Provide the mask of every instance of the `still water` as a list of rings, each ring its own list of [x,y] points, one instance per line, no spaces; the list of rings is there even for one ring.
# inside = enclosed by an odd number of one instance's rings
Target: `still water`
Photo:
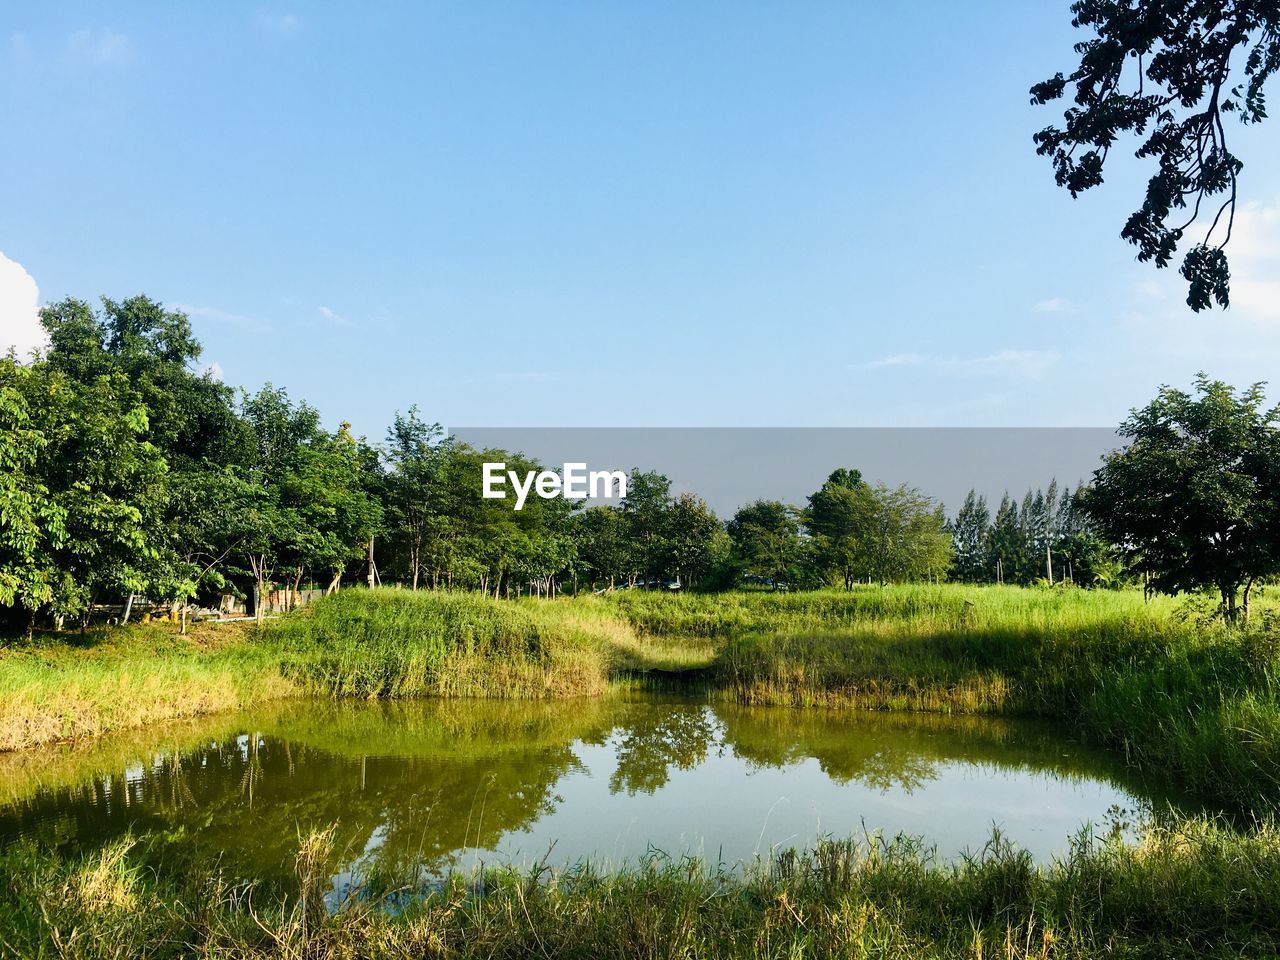
[[[245,877],[282,877],[289,871],[300,831],[335,824],[343,878],[372,868],[411,869],[430,875],[478,864],[591,861],[605,867],[634,861],[655,849],[674,855],[690,853],[730,866],[777,849],[812,845],[818,837],[902,833],[921,836],[944,858],[981,848],[995,826],[1042,861],[1066,850],[1070,837],[1088,822],[1101,832],[1167,806],[1168,798],[1142,788],[1114,758],[1070,740],[1055,728],[1002,720],[739,707],[662,698],[542,703],[434,701],[390,704],[298,702],[105,739],[86,747],[0,755],[0,845],[25,837],[83,850],[124,834],[160,833],[199,860],[219,860],[223,868]]]

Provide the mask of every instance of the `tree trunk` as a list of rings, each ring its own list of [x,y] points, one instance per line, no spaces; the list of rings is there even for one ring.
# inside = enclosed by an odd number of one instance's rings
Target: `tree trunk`
[[[1229,624],[1235,624],[1237,620],[1236,593],[1237,591],[1236,585],[1233,584],[1229,585],[1220,585],[1220,592],[1222,600],[1222,605],[1224,621]]]
[[[374,556],[374,537],[370,536],[368,547],[368,565],[367,580],[368,586],[371,590],[375,586],[376,572]]]
[[[1242,622],[1247,625],[1249,620],[1249,607],[1251,590],[1256,578],[1250,578],[1244,587],[1241,609]]]
[[[120,621],[121,625],[127,624],[130,618],[132,605],[134,601],[135,594],[131,592],[128,596],[126,604]]]
[[[266,571],[265,566],[266,560],[265,556],[249,556],[250,563],[255,582],[255,604],[255,621],[260,624],[264,622],[265,618],[266,590]]]
[[[26,639],[30,642],[33,638],[34,631],[37,615],[36,609],[32,608],[28,610],[28,620],[26,634]]]

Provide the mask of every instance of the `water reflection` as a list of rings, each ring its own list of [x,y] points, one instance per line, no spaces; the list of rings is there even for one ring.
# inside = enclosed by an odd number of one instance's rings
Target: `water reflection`
[[[946,855],[983,843],[993,823],[1042,858],[1065,848],[1068,835],[1087,820],[1099,821],[1115,806],[1141,811],[1168,801],[1135,783],[1118,763],[1045,727],[989,720],[740,707],[684,702],[618,699],[553,703],[425,702],[393,704],[289,703],[243,716],[213,718],[70,749],[0,756],[0,844],[25,836],[66,848],[89,848],[125,833],[160,835],[191,860],[213,861],[241,876],[286,876],[301,831],[336,824],[336,842],[347,866],[397,871],[415,867],[432,874],[481,862],[540,860],[552,848],[557,861],[633,859],[652,845],[674,853],[692,851],[729,863],[781,846],[810,843],[819,835],[875,830],[925,834]]]

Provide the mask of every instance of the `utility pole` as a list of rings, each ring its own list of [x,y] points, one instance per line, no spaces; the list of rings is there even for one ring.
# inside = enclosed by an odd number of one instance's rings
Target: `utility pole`
[[[1048,582],[1051,587],[1054,583],[1052,561],[1051,547],[1047,545],[1046,548],[1046,570]]]
[[[367,578],[368,586],[371,590],[375,585],[376,571],[374,559],[374,537],[371,535],[368,546],[368,571]]]

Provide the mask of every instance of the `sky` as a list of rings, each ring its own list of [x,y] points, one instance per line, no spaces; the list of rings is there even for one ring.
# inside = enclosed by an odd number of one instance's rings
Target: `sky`
[[[1139,200],[1146,169],[1122,154],[1104,186],[1073,202],[1030,140],[1063,109],[1029,105],[1028,86],[1072,65],[1069,3],[484,3],[477,3],[176,4],[7,2],[0,14],[0,99],[6,142],[0,158],[0,345],[36,346],[35,306],[61,299],[146,294],[188,312],[214,374],[250,389],[270,381],[374,438],[409,404],[450,426],[1111,426],[1165,383],[1187,387],[1198,370],[1240,385],[1273,377],[1280,361],[1280,123],[1229,131],[1246,165],[1232,256],[1234,306],[1226,312],[1191,314],[1177,272],[1139,264],[1118,231]]]

